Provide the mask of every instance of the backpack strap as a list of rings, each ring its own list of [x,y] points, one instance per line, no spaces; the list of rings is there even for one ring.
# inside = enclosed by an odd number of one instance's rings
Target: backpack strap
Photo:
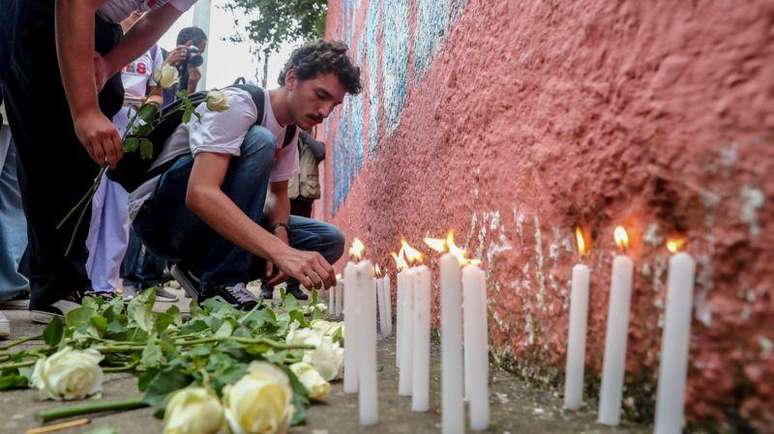
[[[257,115],[256,125],[262,125],[264,116],[265,107],[265,91],[260,87],[248,84],[235,84],[231,86],[245,91],[249,93],[256,107]],[[287,127],[286,130],[285,135],[281,149],[285,147],[291,143],[296,134],[297,126],[294,124]]]

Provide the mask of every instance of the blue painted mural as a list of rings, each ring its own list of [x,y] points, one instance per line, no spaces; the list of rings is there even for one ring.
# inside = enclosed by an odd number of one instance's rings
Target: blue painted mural
[[[352,46],[356,46],[355,58],[363,70],[364,92],[360,95],[347,97],[335,116],[335,126],[330,119],[324,127],[324,134],[333,144],[332,210],[334,214],[343,203],[365,160],[375,158],[380,136],[389,137],[399,125],[401,112],[406,100],[409,83],[409,50],[413,50],[413,83],[419,82],[429,67],[444,38],[467,4],[467,0],[339,0],[338,34],[328,36],[343,40]],[[410,41],[410,10],[416,10],[413,37]],[[357,34],[358,20],[365,13],[363,32]]]

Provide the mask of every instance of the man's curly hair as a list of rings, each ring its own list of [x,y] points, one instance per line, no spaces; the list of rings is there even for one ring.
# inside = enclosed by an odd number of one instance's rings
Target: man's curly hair
[[[348,46],[340,41],[328,41],[320,39],[308,42],[293,51],[289,59],[283,68],[278,78],[279,85],[284,86],[286,72],[291,69],[295,71],[298,80],[308,80],[323,74],[334,73],[349,94],[359,94],[362,89],[360,78],[360,68],[354,65],[348,54]]]

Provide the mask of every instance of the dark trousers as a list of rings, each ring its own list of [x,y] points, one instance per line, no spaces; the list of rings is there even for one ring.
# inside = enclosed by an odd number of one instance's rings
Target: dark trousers
[[[189,154],[181,157],[162,176],[152,197],[144,203],[132,225],[148,248],[157,254],[168,259],[181,262],[198,276],[205,291],[220,286],[247,282],[263,277],[265,261],[255,256],[220,236],[186,206],[185,199],[188,181],[194,161]],[[225,194],[248,216],[255,222],[267,226],[263,212],[274,157],[275,139],[267,129],[254,126],[249,130],[241,147],[240,155],[231,159],[227,174],[221,187]],[[345,241],[342,233],[334,225],[297,216],[291,216],[289,222],[289,242],[292,247],[302,250],[317,251],[331,264],[343,254]]]
[[[82,224],[76,235],[70,254],[65,258],[65,252],[74,229],[77,216],[57,231],[56,225],[78,201],[93,183],[100,168],[90,158],[76,136],[63,87],[57,57],[54,24],[54,0],[28,0],[26,13],[17,24],[9,71],[3,86],[6,108],[19,159],[19,179],[24,209],[28,225],[28,250],[20,269],[30,279],[31,295],[30,308],[45,306],[70,295],[75,290],[91,288],[85,270],[86,253],[85,242],[89,223]],[[99,95],[100,109],[110,119],[121,107],[123,96],[123,87],[118,73],[109,80]],[[121,35],[121,27],[96,17],[95,46],[97,51],[104,54],[117,43]]]
[[[302,198],[296,199],[290,199],[290,212],[292,215],[303,216],[301,217],[311,218],[312,210],[313,200],[310,200]]]

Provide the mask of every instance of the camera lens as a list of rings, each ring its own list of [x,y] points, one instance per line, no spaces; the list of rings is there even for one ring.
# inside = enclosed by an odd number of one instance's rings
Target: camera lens
[[[198,67],[202,65],[204,60],[198,48],[193,46],[187,47],[187,63],[194,67]]]

